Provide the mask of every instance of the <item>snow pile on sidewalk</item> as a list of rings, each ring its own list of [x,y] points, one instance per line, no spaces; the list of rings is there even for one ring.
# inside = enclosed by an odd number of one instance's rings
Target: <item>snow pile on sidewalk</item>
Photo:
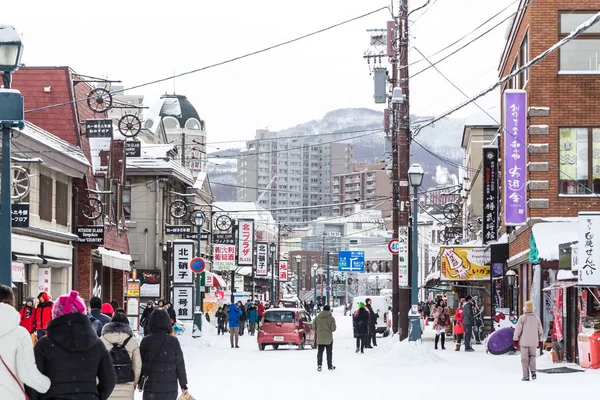
[[[185,323],[185,331],[182,335],[178,336],[182,346],[196,347],[203,348],[211,347],[214,339],[217,335],[216,328],[211,324],[203,320],[201,336],[195,338],[192,336],[193,330],[193,323]]]
[[[427,346],[420,342],[409,342],[407,338],[404,341],[395,343],[387,354],[383,358],[383,362],[387,365],[392,365],[401,367],[428,364],[434,364],[447,362],[445,360],[432,352]]]

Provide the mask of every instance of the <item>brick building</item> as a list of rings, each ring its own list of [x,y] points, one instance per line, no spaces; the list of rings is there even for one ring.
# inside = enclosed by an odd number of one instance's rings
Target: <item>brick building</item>
[[[508,260],[497,276],[498,306],[510,308],[512,312],[520,314],[524,300],[533,300],[536,304],[545,327],[551,331],[554,327],[551,321],[559,318],[551,306],[545,306],[549,297],[555,300],[555,290],[542,292],[543,288],[561,280],[568,317],[577,314],[578,290],[571,283],[575,276],[570,270],[559,270],[559,244],[577,240],[577,216],[579,211],[596,211],[600,209],[598,194],[600,190],[600,123],[598,119],[598,108],[600,104],[600,65],[597,60],[600,49],[600,26],[596,25],[529,69],[524,71],[502,86],[502,104],[503,128],[500,140],[500,187],[504,195],[501,199],[502,231],[508,235]],[[600,10],[600,0],[588,1],[582,9],[580,1],[572,0],[534,2],[522,0],[508,35],[499,68],[499,76],[503,77],[522,66],[560,40]],[[511,225],[506,223],[513,206],[513,199],[519,200],[519,195],[512,193],[516,170],[509,172],[513,154],[518,158],[520,149],[525,160],[519,181],[523,189],[522,221]],[[575,359],[577,325],[569,322],[565,332],[568,349],[566,359]],[[506,89],[526,92],[526,100],[521,113],[511,114],[519,107],[505,100]],[[513,139],[513,121],[521,118],[524,122],[523,139]],[[509,288],[507,273],[511,269],[517,276]]]
[[[73,190],[76,194],[75,204],[80,205],[87,195],[86,189],[99,190],[113,190],[112,194],[104,198],[105,208],[104,216],[94,221],[85,220],[80,209],[74,214],[70,225],[73,233],[77,232],[76,227],[84,225],[104,226],[104,244],[100,246],[80,244],[74,245],[72,287],[80,292],[81,296],[87,299],[94,295],[101,297],[104,302],[116,299],[119,304],[123,305],[124,280],[126,271],[130,271],[129,243],[122,216],[122,186],[124,182],[124,155],[123,142],[119,140],[111,140],[109,152],[113,162],[109,172],[100,172],[89,169],[85,177],[73,179]],[[70,144],[80,148],[90,164],[92,164],[90,141],[85,135],[85,120],[108,118],[107,113],[94,113],[85,100],[94,88],[88,77],[77,74],[68,67],[23,67],[13,75],[13,87],[21,92],[25,100],[26,120],[52,133]]]

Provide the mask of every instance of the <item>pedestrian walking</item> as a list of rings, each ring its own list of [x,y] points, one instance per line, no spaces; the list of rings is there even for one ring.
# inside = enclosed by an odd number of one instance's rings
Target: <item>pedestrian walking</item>
[[[52,318],[52,309],[54,304],[51,300],[51,296],[46,292],[41,292],[38,296],[38,304],[36,309],[36,313],[35,326],[38,339],[45,335],[47,326]]]
[[[257,309],[259,321],[261,321],[264,315],[265,311],[265,307],[263,303],[259,301]]]
[[[239,335],[240,317],[242,313],[239,307],[234,303],[232,303],[229,308],[228,315],[229,322],[230,340],[231,348],[239,348]]]
[[[178,339],[171,335],[172,327],[167,310],[155,310],[150,317],[149,325],[152,333],[143,338],[140,345],[140,352],[142,360],[142,371],[138,386],[139,391],[143,391],[143,400],[177,400],[179,387],[183,395],[187,395],[187,377],[183,353]]]
[[[369,328],[368,329],[369,321],[369,313],[367,310],[364,302],[357,302],[358,308],[353,315],[354,336],[356,339],[356,353],[364,353],[364,349],[367,348]]]
[[[536,348],[541,348],[543,344],[543,330],[540,319],[535,313],[535,307],[533,301],[526,301],[523,309],[524,314],[520,316],[516,325],[513,337],[513,343],[516,348],[520,348],[523,377],[522,381],[529,381],[530,371],[531,373],[531,379],[535,380],[537,378],[536,373]]]
[[[472,352],[475,350],[471,347],[471,343],[473,331],[473,326],[475,322],[474,318],[473,305],[473,300],[471,296],[467,295],[465,299],[465,302],[462,308],[463,312],[463,321],[465,340],[465,352]]]
[[[226,333],[225,332],[225,325],[227,320],[227,316],[224,311],[222,307],[219,307],[215,315],[217,319],[217,333],[218,335]]]
[[[111,321],[110,317],[102,312],[102,300],[98,297],[92,297],[90,300],[90,308],[91,306],[90,314],[101,323],[102,327]],[[99,335],[101,335],[101,330]]]
[[[39,370],[50,378],[52,385],[45,395],[40,399],[66,399],[79,400],[96,399],[105,400],[109,398],[116,384],[116,376],[109,353],[93,328],[89,319],[86,314],[85,304],[76,291],[71,291],[70,294],[59,297],[52,310],[52,319],[47,327],[47,335],[40,338],[34,350],[36,362]],[[30,396],[33,400],[39,398],[36,392]]]
[[[455,351],[460,351],[461,346],[461,342],[463,338],[465,330],[464,328],[463,313],[462,305],[464,304],[465,299],[461,298],[459,302],[459,307],[456,309],[454,317],[454,335],[456,342],[456,347]]]
[[[117,380],[115,388],[110,396],[109,400],[133,400],[134,396],[134,389],[138,382],[141,373],[142,363],[138,340],[134,335],[127,317],[124,313],[114,313],[111,322],[105,325],[102,330],[102,341],[111,356]]]
[[[19,312],[20,318],[20,326],[24,327],[32,336],[35,331],[35,323],[36,309],[34,303],[34,297],[27,297],[24,305]]]
[[[438,343],[442,342],[441,343],[441,349],[445,351],[445,336],[446,328],[450,325],[450,321],[449,310],[446,303],[443,299],[438,299],[437,303],[432,312],[434,318],[434,322],[433,329],[435,332],[435,349],[438,350]]]
[[[50,386],[50,379],[42,374],[38,369],[35,360],[30,332],[20,325],[20,317],[14,306],[14,293],[8,286],[0,285],[0,330],[0,392],[3,400],[21,400],[25,398],[24,384],[40,393],[46,393]]]
[[[372,348],[377,346],[376,335],[376,330],[377,320],[379,316],[373,309],[371,304],[372,300],[368,297],[366,300],[366,307],[369,314],[369,336],[366,348]]]
[[[240,336],[243,336],[247,319],[247,313],[246,309],[243,304],[242,301],[238,301],[236,305],[237,305],[241,312],[239,319],[240,322],[239,333]]]
[[[254,304],[253,302],[249,302],[248,309],[247,314],[248,312],[249,333],[252,337],[253,336],[255,335],[256,327],[259,321],[258,313],[257,308]]]
[[[153,301],[148,301],[140,319],[140,325],[142,326],[144,335],[147,335],[151,333],[149,329],[149,318],[151,314],[154,310],[154,305]]]
[[[313,324],[316,334],[316,339],[318,347],[317,358],[317,370],[322,371],[323,352],[326,351],[328,370],[335,370],[335,367],[332,362],[333,356],[333,334],[336,330],[336,322],[330,310],[330,305],[326,305],[321,313],[314,319]]]
[[[175,336],[175,325],[177,321],[176,317],[177,317],[173,306],[171,302],[168,302],[164,303],[164,308],[167,312],[169,316],[171,323],[172,328],[171,332],[171,335]]]
[[[101,309],[102,314],[108,316],[111,320],[115,310],[111,304],[109,303],[103,303]]]

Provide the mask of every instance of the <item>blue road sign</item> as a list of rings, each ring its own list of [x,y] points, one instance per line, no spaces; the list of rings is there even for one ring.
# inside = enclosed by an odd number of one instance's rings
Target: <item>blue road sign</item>
[[[194,274],[199,274],[205,271],[206,263],[204,259],[200,257],[194,257],[190,262],[190,268]]]
[[[338,251],[338,271],[343,272],[351,272],[355,273],[364,272],[364,251]]]
[[[330,286],[326,286],[325,290],[327,291],[325,292],[330,292],[331,291],[331,287]]]

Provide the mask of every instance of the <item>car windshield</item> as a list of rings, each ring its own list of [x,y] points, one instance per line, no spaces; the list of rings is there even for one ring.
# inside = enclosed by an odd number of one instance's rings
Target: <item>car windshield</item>
[[[265,322],[273,322],[278,323],[276,322],[286,323],[295,322],[295,317],[294,312],[286,311],[274,311],[270,312],[265,313]]]

